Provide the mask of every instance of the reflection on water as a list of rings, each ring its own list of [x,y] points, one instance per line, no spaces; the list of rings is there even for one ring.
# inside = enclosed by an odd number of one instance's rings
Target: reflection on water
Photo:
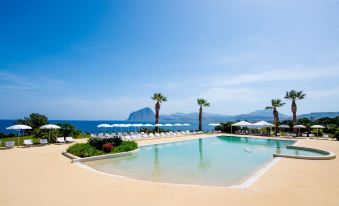
[[[161,172],[160,168],[159,153],[158,145],[154,145],[154,157],[153,166],[154,164],[153,169],[153,173],[154,177],[156,177],[160,176]]]
[[[207,168],[209,164],[208,163],[207,161],[204,161],[203,152],[203,142],[201,138],[197,141],[199,141],[199,158],[200,156],[199,161],[200,159],[198,166],[199,169],[202,170]]]
[[[138,179],[162,182],[189,184],[224,186],[232,184],[247,176],[253,171],[271,159],[274,152],[278,152],[287,145],[291,145],[294,141],[288,141],[261,139],[241,137],[213,137],[207,138],[148,146],[141,147],[138,153],[131,156],[94,161],[85,163],[98,170],[109,173],[121,175]]]

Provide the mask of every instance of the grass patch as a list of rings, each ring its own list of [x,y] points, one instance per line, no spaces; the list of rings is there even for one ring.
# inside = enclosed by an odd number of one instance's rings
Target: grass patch
[[[34,137],[33,135],[29,136],[20,136],[19,139],[19,145],[23,145],[23,141],[27,139],[32,139],[32,140],[34,144],[38,144],[39,143],[39,139]],[[1,143],[0,146],[5,146],[5,142],[8,141],[14,141],[15,143],[15,147],[17,144],[17,139],[19,138],[15,137],[5,137],[7,138],[2,138],[0,139]]]
[[[113,147],[111,152],[107,153],[106,153],[102,150],[97,149],[89,144],[90,143],[78,143],[71,146],[66,150],[67,152],[79,157],[83,158],[84,157],[88,157],[101,155],[118,153],[122,152],[126,152],[134,150],[138,148],[138,146],[136,142],[130,141],[122,141],[120,145],[118,146]]]

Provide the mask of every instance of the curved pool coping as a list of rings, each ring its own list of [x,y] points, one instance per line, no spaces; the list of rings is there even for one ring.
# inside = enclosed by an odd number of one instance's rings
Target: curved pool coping
[[[158,184],[181,185],[185,186],[196,187],[205,187],[222,188],[241,189],[245,189],[250,187],[259,179],[269,170],[276,164],[281,160],[281,157],[301,159],[311,158],[314,160],[318,160],[312,158],[319,158],[319,156],[309,156],[305,158],[301,156],[277,154],[273,154],[273,159],[269,161],[264,165],[248,177],[239,183],[234,185],[224,186],[201,185],[197,184],[185,184],[179,183],[159,182],[128,177],[126,176],[118,175],[100,171],[83,163],[84,162],[103,159],[106,159],[114,157],[122,157],[132,155],[138,153],[140,147],[163,144],[169,143],[170,142],[164,142],[160,143],[154,143],[142,145],[137,149],[132,151],[105,155],[82,158],[78,157],[66,152],[66,151],[62,152],[63,155],[71,159],[74,164],[78,166],[89,171],[104,175],[125,179],[144,182],[150,182]],[[313,151],[319,152],[324,154],[328,154],[328,156],[320,156],[321,159],[325,159],[326,157],[329,159],[333,159],[336,157],[334,153],[328,151],[298,146],[294,146],[299,140],[294,140],[294,145],[287,146],[287,148],[304,149],[304,150]],[[187,140],[178,140],[170,143],[189,141],[193,139]],[[286,139],[278,138],[281,140],[289,140],[291,139]],[[267,139],[274,139],[272,138],[264,138]],[[210,138],[209,136],[204,138]],[[249,137],[252,138],[257,138],[255,137]]]
[[[298,159],[317,160],[329,160],[334,159],[336,158],[336,154],[330,151],[322,150],[313,148],[298,146],[290,145],[285,147],[288,149],[294,149],[308,151],[315,152],[320,154],[322,155],[316,156],[310,156],[294,155],[282,154],[278,154],[274,153],[273,156],[274,157],[278,157],[293,158]]]
[[[95,156],[82,158],[79,157],[74,155],[67,152],[66,151],[62,152],[63,155],[71,159],[72,161],[72,163],[76,163],[92,161],[97,160],[108,159],[114,157],[122,157],[131,155],[137,153],[139,150],[139,148],[134,150],[126,152],[116,153],[104,155]]]

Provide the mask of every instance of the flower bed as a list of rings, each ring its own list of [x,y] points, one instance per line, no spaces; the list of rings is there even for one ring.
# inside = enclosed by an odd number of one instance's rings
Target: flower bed
[[[82,158],[102,155],[118,153],[131,151],[137,149],[138,147],[137,143],[133,141],[124,141],[117,137],[112,137],[114,138],[92,138],[88,140],[88,143],[78,143],[73,145],[69,147],[66,151],[71,154]]]

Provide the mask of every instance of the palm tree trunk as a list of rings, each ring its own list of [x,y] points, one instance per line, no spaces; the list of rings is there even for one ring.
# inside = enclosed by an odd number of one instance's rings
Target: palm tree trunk
[[[297,123],[297,118],[296,114],[297,110],[297,106],[295,100],[292,101],[291,111],[292,109],[293,118],[292,123],[293,121],[293,125],[294,127]],[[295,132],[297,132],[297,129],[295,128],[292,130]]]
[[[158,101],[155,105],[155,112],[156,110],[155,117],[155,124],[159,124],[159,118],[160,108],[160,104]],[[158,128],[156,125],[155,129],[158,130]]]
[[[273,110],[274,121],[275,129],[275,136],[277,136],[279,127],[279,115],[277,110],[276,109],[275,107]]]
[[[202,131],[202,106],[200,106],[199,113],[199,131]]]

